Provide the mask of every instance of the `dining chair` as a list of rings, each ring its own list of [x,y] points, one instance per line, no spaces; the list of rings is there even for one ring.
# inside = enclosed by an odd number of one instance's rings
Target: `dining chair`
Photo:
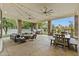
[[[63,48],[68,47],[68,42],[66,38],[65,40],[65,35],[56,35],[55,37],[54,44],[55,46],[59,45],[65,47]]]

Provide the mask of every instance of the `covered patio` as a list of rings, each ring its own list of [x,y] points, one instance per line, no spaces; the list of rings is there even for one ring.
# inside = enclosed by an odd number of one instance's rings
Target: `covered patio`
[[[57,19],[69,17],[74,17],[74,21],[75,21],[74,25],[75,29],[75,33],[74,37],[78,38],[77,39],[78,44],[79,42],[79,30],[78,32],[79,28],[79,4],[75,3],[74,4],[72,3],[69,4],[69,3],[64,4],[66,3],[38,3],[40,4],[36,3],[24,3],[26,4],[22,3],[7,3],[9,4],[5,3],[3,4],[2,2],[0,5],[0,38],[1,36],[0,40],[1,40],[5,41],[4,42],[3,48],[4,47],[3,53],[2,51],[0,55],[13,55],[11,56],[16,55],[14,56],[19,55],[27,56],[39,55],[37,56],[42,55],[40,56],[45,55],[50,56],[51,54],[51,56],[55,55],[59,56],[60,55],[79,55],[79,54],[78,50],[77,52],[71,50],[65,49],[67,50],[61,49],[63,48],[55,47],[53,44],[51,47],[50,42],[49,35],[50,37],[53,33],[51,35],[52,29],[51,21],[54,19],[54,20]],[[32,23],[31,30],[36,29],[36,30],[40,28],[38,28],[38,24],[39,22],[43,22],[47,21],[48,26],[46,27],[48,27],[47,32],[48,30],[48,34],[46,35],[42,34],[38,34],[35,40],[31,41],[27,40],[26,42],[21,44],[17,44],[14,42],[8,37],[3,37],[2,34],[2,30],[3,26],[2,21],[3,21],[3,17],[8,17],[13,19],[16,20],[17,26],[17,33],[21,33],[20,34],[22,33],[23,21],[27,21]],[[1,42],[3,41],[0,41]],[[79,50],[79,47],[78,48]]]
[[[47,35],[38,35],[36,39],[37,40],[31,41],[28,40],[27,42],[21,44],[17,44],[13,42],[13,41],[8,38],[4,39],[6,38],[3,38],[4,42],[4,51],[1,53],[0,54],[2,56],[78,56],[79,54],[79,52],[76,52],[68,49],[64,50],[63,48],[59,47],[55,47],[54,45],[50,46],[50,41]]]

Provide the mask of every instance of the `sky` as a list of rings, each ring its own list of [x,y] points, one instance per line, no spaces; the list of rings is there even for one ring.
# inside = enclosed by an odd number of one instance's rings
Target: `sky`
[[[52,24],[55,26],[58,26],[59,24],[65,26],[69,26],[70,22],[69,24],[70,21],[73,22],[74,25],[74,17],[66,17],[68,18],[64,18],[52,20]]]

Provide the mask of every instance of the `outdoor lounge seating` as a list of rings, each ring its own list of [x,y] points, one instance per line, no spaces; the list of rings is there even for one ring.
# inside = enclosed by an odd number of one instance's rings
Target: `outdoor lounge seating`
[[[37,34],[35,33],[37,32],[32,32],[34,33],[22,33],[21,37],[22,36],[26,38],[24,39],[36,39]]]
[[[21,36],[18,34],[12,34],[10,35],[10,39],[11,39],[15,42],[19,42],[20,43],[25,42],[25,38]]]
[[[16,35],[16,42],[23,43],[21,42],[25,42],[25,38],[19,35]]]
[[[15,42],[24,42],[28,39],[36,39],[37,34],[35,33],[28,33],[16,34],[14,33],[10,35],[10,39],[11,39]]]
[[[10,35],[10,39],[12,39],[15,43],[16,41],[16,35],[18,35],[14,33]]]

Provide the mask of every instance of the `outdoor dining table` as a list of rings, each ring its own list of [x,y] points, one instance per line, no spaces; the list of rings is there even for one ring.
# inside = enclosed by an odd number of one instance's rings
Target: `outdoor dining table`
[[[70,50],[72,45],[73,47],[74,45],[74,50],[77,51],[77,47],[78,43],[76,39],[71,37],[70,35],[65,35],[64,39],[66,44],[67,44],[67,46]],[[53,41],[57,39],[53,36],[49,36],[49,39],[51,39],[51,44],[55,42]],[[60,38],[59,36],[58,39]],[[60,34],[60,36],[61,36],[61,35]],[[62,39],[61,38],[61,40],[62,40]],[[65,45],[64,44],[64,46],[65,46]],[[73,48],[72,47],[72,49],[73,49]]]
[[[61,37],[63,36],[59,34],[58,34],[54,36],[49,36],[49,39],[51,39],[51,43],[49,44],[55,43],[55,40],[61,39],[62,41],[63,39],[64,38],[67,43],[67,44],[69,48],[69,45],[70,35],[65,35],[65,37]],[[57,37],[57,38],[56,39],[56,37]],[[64,44],[64,43],[63,42],[63,44]]]

